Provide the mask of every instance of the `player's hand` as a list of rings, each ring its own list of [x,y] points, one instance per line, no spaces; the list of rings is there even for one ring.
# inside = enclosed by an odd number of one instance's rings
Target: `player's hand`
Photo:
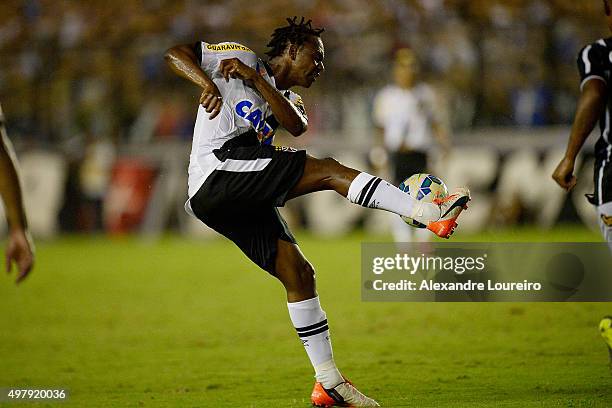
[[[237,58],[233,58],[222,60],[220,63],[219,70],[227,82],[230,78],[240,79],[246,81],[253,80],[257,74],[255,70],[245,64]]]
[[[29,232],[26,230],[16,228],[9,233],[8,242],[6,250],[6,271],[10,274],[13,261],[16,265],[18,274],[17,276],[16,283],[19,283],[27,277],[33,266],[34,260],[34,246]]]
[[[199,102],[203,106],[207,113],[210,113],[209,120],[211,120],[217,116],[220,112],[222,108],[223,104],[222,96],[219,90],[215,84],[212,83],[206,87],[201,94]]]
[[[568,158],[564,158],[558,165],[554,172],[553,171],[552,178],[563,188],[569,192],[576,184],[577,180],[573,173],[575,164],[574,161]]]

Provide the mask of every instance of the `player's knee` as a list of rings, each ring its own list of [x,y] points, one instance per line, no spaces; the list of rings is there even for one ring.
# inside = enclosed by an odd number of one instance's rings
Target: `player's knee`
[[[331,171],[336,171],[340,170],[343,166],[335,159],[331,157],[327,157],[322,159],[321,160],[325,167]]]
[[[306,260],[304,264],[300,269],[300,281],[302,282],[303,286],[310,289],[314,287],[315,277],[315,271],[311,263]]]
[[[326,176],[323,181],[326,185],[327,188],[334,189],[334,183],[338,180],[343,178],[344,174],[343,168],[346,168],[335,159],[331,157],[326,157],[328,158],[321,159],[321,161],[326,170],[325,172]]]
[[[315,277],[315,271],[313,267],[307,260],[303,260],[303,262],[300,262],[298,266],[297,264],[294,269],[294,274],[296,286],[295,290],[296,289],[310,289],[314,287]]]
[[[284,286],[288,293],[300,296],[310,294],[314,291],[315,283],[315,271],[312,265],[306,260],[297,263],[286,269],[277,272],[277,276]]]

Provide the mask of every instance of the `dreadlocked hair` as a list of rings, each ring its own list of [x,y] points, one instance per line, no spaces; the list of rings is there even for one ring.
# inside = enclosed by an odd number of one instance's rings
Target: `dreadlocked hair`
[[[309,36],[313,36],[320,37],[320,34],[325,30],[322,28],[313,28],[310,19],[306,21],[303,16],[298,23],[298,17],[286,18],[289,24],[288,26],[276,28],[273,33],[270,42],[266,45],[271,49],[265,53],[271,58],[281,55],[285,49],[288,43],[298,45],[302,45],[307,40]]]

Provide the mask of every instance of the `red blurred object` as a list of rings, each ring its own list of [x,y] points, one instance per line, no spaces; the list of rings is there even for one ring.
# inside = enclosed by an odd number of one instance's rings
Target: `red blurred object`
[[[132,158],[123,158],[118,160],[113,167],[110,185],[104,201],[104,221],[105,229],[112,234],[122,234],[135,231],[143,220],[151,194],[157,171],[155,167],[143,160]]]

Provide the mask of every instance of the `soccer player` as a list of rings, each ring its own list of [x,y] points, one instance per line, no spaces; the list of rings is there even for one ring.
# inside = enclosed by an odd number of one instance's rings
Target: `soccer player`
[[[34,260],[34,247],[27,226],[27,221],[23,205],[16,157],[11,143],[7,135],[4,122],[4,116],[0,105],[0,192],[4,205],[9,229],[8,242],[6,249],[6,266],[7,274],[11,272],[12,266],[15,262],[17,269],[16,283],[21,282],[28,275],[32,268]]]
[[[430,86],[419,80],[417,61],[414,52],[407,48],[401,48],[394,54],[393,75],[393,83],[386,86],[379,91],[374,99],[373,118],[376,126],[382,129],[384,145],[390,156],[394,182],[398,185],[410,175],[426,172],[429,152],[436,141],[445,153],[449,151],[449,139],[435,105],[435,95]],[[426,241],[429,235],[426,230],[413,228],[407,224],[399,217],[393,217],[392,232],[396,242]]]
[[[612,51],[612,38],[605,38],[597,41],[584,47],[579,53],[577,61],[581,80],[581,92],[565,155],[553,173],[552,177],[561,187],[569,191],[576,185],[576,178],[573,173],[576,158],[584,143],[599,120],[600,136],[595,145],[595,154],[596,158],[594,170],[595,192],[587,198],[591,203],[596,206],[598,215],[600,228],[604,238],[609,244],[612,251],[612,164],[611,113],[612,105],[609,98],[610,84],[610,73],[612,66],[609,56]],[[608,27],[612,31],[612,15],[609,0],[603,0]]]
[[[313,28],[311,22],[292,18],[288,25],[275,30],[268,45],[267,61],[260,59],[246,46],[233,42],[214,44],[203,42],[176,46],[168,50],[165,57],[171,68],[178,74],[202,88],[195,127],[189,167],[187,211],[221,234],[233,241],[252,261],[278,279],[286,289],[289,315],[314,368],[316,380],[311,400],[317,406],[345,406],[364,407],[379,406],[374,400],[365,396],[341,375],[333,359],[327,316],[321,307],[316,290],[314,269],[301,252],[294,237],[276,209],[290,199],[309,193],[324,190],[333,190],[346,197],[351,202],[365,207],[382,209],[420,220],[438,235],[448,238],[456,225],[455,221],[470,199],[468,189],[459,189],[456,193],[433,204],[416,201],[397,188],[379,178],[344,166],[331,158],[317,159],[295,149],[271,145],[276,128],[281,126],[296,137],[307,131],[307,118],[301,97],[289,89],[296,86],[309,87],[324,70],[324,46],[320,37],[322,29]]]
[[[585,141],[599,120],[600,136],[595,145],[595,158],[594,175],[595,189],[594,194],[588,196],[588,200],[597,208],[599,227],[612,252],[612,136],[610,135],[612,115],[612,103],[610,98],[612,62],[610,58],[612,54],[612,38],[608,37],[587,45],[579,52],[577,60],[581,81],[580,87],[581,91],[576,112],[565,155],[553,173],[552,177],[561,187],[569,191],[575,186],[577,180],[573,173],[575,164],[575,160]],[[611,366],[612,368],[612,331],[609,317],[605,317],[600,323],[600,329],[608,346]],[[604,10],[608,27],[612,32],[612,8],[609,0],[603,0]]]

